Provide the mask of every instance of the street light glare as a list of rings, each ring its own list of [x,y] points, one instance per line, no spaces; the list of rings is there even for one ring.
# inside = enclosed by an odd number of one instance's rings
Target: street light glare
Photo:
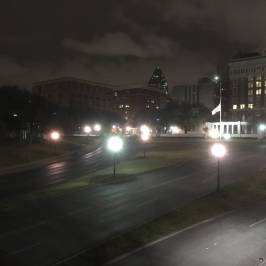
[[[260,124],[259,127],[260,132],[261,131],[265,131],[266,127],[266,125],[264,124]]]
[[[217,139],[219,137],[219,133],[218,130],[215,129],[211,129],[209,133],[209,136],[214,139]]]
[[[231,135],[229,133],[225,133],[223,136],[224,139],[226,140],[230,140],[231,139]]]
[[[141,134],[150,134],[150,128],[146,125],[142,125],[140,128]]]
[[[116,153],[122,150],[123,148],[123,141],[120,137],[116,136],[113,136],[109,138],[107,142],[107,146],[108,150],[112,151],[112,152]]]
[[[92,131],[90,126],[85,126],[84,129],[85,134],[86,133],[90,133]]]
[[[211,147],[211,151],[212,155],[213,155],[217,158],[221,158],[224,157],[226,153],[226,149],[224,145],[220,143],[216,143]]]
[[[213,81],[217,81],[216,82],[220,80],[220,77],[217,75],[215,75],[213,79],[215,80]]]
[[[97,132],[101,131],[101,125],[99,124],[95,124],[93,129]]]
[[[60,139],[60,133],[57,131],[52,131],[50,134],[50,138],[54,141],[56,141]]]
[[[150,134],[143,133],[142,135],[141,133],[141,140],[145,142],[149,140],[150,138]]]

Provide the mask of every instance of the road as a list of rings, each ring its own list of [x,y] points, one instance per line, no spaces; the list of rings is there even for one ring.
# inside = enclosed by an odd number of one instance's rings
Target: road
[[[266,255],[266,204],[252,209],[235,212],[218,218],[206,223],[202,223],[195,227],[181,232],[163,239],[140,251],[110,265],[115,266],[136,266],[140,265],[165,266],[185,266],[189,265],[194,266],[241,266],[246,266],[265,265]],[[258,264],[260,258],[264,258],[264,263]]]
[[[42,266],[49,265],[63,258],[71,255],[85,248],[93,247],[114,233],[120,232],[131,226],[137,225],[171,210],[176,207],[181,206],[194,199],[215,190],[216,182],[216,161],[209,156],[210,143],[203,140],[174,139],[161,142],[177,149],[182,148],[192,149],[200,147],[206,150],[206,154],[199,159],[192,160],[153,172],[126,178],[119,182],[93,186],[86,189],[60,197],[30,205],[12,212],[0,212],[0,248],[3,252],[3,258],[17,261],[17,265],[34,265]],[[232,142],[228,147],[228,154],[222,163],[222,185],[231,183],[248,176],[252,176],[263,168],[266,155],[266,146],[254,141],[244,142]],[[53,176],[44,174],[49,171],[49,167],[36,175],[32,186],[30,181],[26,187],[22,184],[27,173],[16,177],[18,191],[28,189],[35,188],[40,180],[53,179]],[[80,168],[80,163],[75,165],[75,161],[63,162],[64,173],[61,178],[68,179],[74,178],[75,173],[81,174],[89,172],[89,167]],[[8,195],[12,186],[1,184],[1,193]],[[71,171],[67,172],[67,164],[72,164]],[[57,177],[56,170],[53,174]],[[13,261],[11,265],[16,265]]]

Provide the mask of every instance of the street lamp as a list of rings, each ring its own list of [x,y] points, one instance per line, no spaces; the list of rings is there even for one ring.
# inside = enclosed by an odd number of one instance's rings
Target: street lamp
[[[50,139],[53,141],[54,145],[54,152],[56,155],[56,145],[59,140],[60,140],[61,136],[61,134],[57,131],[52,131],[50,134]]]
[[[226,153],[226,149],[224,145],[220,143],[215,143],[211,148],[211,152],[213,156],[217,158],[217,192],[220,192],[220,159],[224,157]]]
[[[217,85],[219,81],[219,102],[220,108],[219,112],[220,116],[219,118],[220,122],[219,125],[220,123],[219,136],[220,140],[221,140],[221,136],[222,128],[221,130],[222,122],[222,84],[221,79],[219,75],[214,75],[213,80]]]
[[[87,134],[91,133],[92,130],[90,126],[86,125],[88,126],[84,126],[84,132]]]
[[[113,136],[109,138],[107,142],[107,149],[113,153],[113,175],[115,178],[116,174],[116,154],[122,150],[124,144],[122,139],[118,136]]]
[[[260,132],[261,131],[265,131],[266,127],[266,125],[264,124],[260,124],[259,127]]]
[[[224,139],[228,141],[229,140],[231,139],[231,135],[229,133],[225,133],[223,136]]]
[[[102,128],[100,124],[95,124],[93,128],[95,130],[93,131],[100,132]]]
[[[143,143],[143,156],[145,159],[146,155],[146,143],[149,141],[150,137],[150,133],[144,132],[146,133],[142,133],[141,136],[140,136]]]

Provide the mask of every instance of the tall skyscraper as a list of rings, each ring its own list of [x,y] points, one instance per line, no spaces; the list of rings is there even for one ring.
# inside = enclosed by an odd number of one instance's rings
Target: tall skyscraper
[[[148,86],[151,87],[158,89],[160,92],[166,95],[168,94],[168,83],[165,76],[163,72],[159,66],[157,66],[153,72],[153,73],[148,83]]]

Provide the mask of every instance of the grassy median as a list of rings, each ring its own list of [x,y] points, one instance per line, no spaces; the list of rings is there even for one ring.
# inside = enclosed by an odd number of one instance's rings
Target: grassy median
[[[0,209],[3,211],[11,211],[16,208],[22,207],[33,204],[38,204],[38,202],[56,197],[64,196],[68,193],[77,192],[82,189],[86,189],[94,185],[99,185],[109,183],[127,182],[131,178],[138,177],[145,173],[149,173],[173,165],[183,164],[182,163],[188,160],[192,160],[203,155],[201,152],[195,153],[195,150],[163,151],[159,151],[156,149],[150,151],[144,159],[142,154],[138,154],[133,158],[128,160],[117,162],[117,174],[115,178],[113,176],[112,167],[107,167],[101,170],[96,171],[91,174],[77,178],[72,181],[68,181],[57,185],[50,186],[45,189],[20,195],[0,200]]]
[[[253,178],[224,187],[222,191],[218,194],[215,192],[201,198],[194,200],[183,207],[175,210],[138,227],[132,228],[121,234],[114,236],[101,245],[91,250],[82,253],[75,257],[61,263],[58,265],[65,266],[83,266],[88,265],[92,266],[101,265],[108,261],[142,246],[148,243],[173,232],[177,231],[207,219],[227,212],[238,208],[249,207],[261,201],[266,201],[266,171],[255,178]]]
[[[95,140],[89,140],[84,137],[66,137],[56,145],[56,155],[54,149],[54,144],[47,141],[42,141],[37,143],[25,144],[20,144],[12,142],[2,143],[0,145],[0,169],[6,167],[10,167],[45,159],[64,154],[80,148],[88,144],[93,145]]]

